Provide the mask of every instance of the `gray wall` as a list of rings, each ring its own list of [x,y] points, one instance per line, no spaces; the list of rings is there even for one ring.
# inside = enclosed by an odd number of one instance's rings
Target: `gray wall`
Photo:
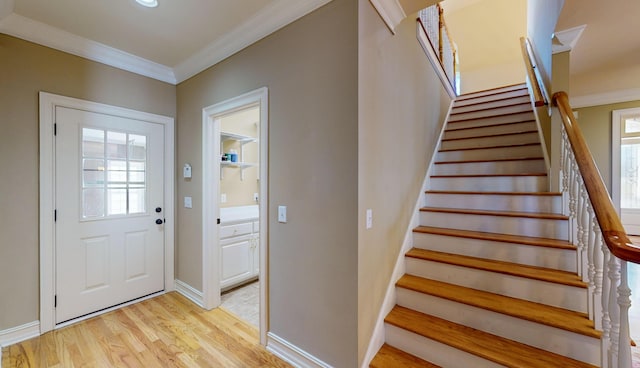
[[[268,205],[269,247],[269,331],[336,367],[355,367],[357,363],[357,276],[358,103],[357,94],[358,72],[357,1],[336,0],[177,86],[178,123],[178,167],[189,161],[194,167],[192,181],[178,180],[178,198],[193,196],[194,209],[178,208],[177,279],[202,290],[202,226],[215,226],[202,223],[202,142],[202,108],[263,86],[269,88],[269,201]],[[288,224],[277,223],[277,205],[288,205]]]
[[[0,268],[0,331],[39,319],[39,205],[38,198],[39,144],[38,131],[39,123],[38,92],[42,91],[174,117],[176,112],[176,87],[171,85],[110,67],[5,35],[0,34],[0,123],[2,130],[0,137]]]
[[[578,124],[582,132],[604,182],[611,195],[612,175],[611,169],[612,155],[612,112],[616,110],[634,108],[640,107],[640,101],[630,101],[630,102],[602,105],[575,109],[578,113]]]
[[[359,247],[358,270],[358,350],[360,363],[364,357],[397,258],[409,223],[446,114],[451,101],[425,54],[416,39],[416,22],[417,14],[408,16],[396,29],[396,34],[392,36],[368,0],[359,0],[359,46],[358,189]],[[365,213],[368,208],[373,209],[373,228],[365,230]]]

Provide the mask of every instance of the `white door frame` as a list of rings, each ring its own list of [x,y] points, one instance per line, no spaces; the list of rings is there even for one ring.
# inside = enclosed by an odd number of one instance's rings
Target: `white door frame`
[[[174,185],[175,172],[174,163],[174,118],[88,101],[43,92],[39,93],[40,118],[39,131],[40,148],[39,179],[39,188],[40,204],[39,208],[40,260],[40,334],[56,329],[55,320],[54,295],[55,291],[55,224],[54,220],[55,178],[55,153],[54,134],[55,112],[56,107],[64,107],[160,124],[164,126],[165,145],[164,150],[164,213],[166,221],[164,231],[164,280],[165,292],[174,290],[174,232],[175,228]]]
[[[612,184],[611,193],[613,204],[617,211],[619,216],[621,216],[621,180],[621,138],[622,134],[621,129],[621,122],[623,117],[630,115],[636,115],[640,114],[640,108],[630,108],[628,109],[613,110],[611,124],[612,137],[611,176],[612,176],[611,181]]]
[[[258,89],[210,106],[203,109],[203,150],[203,201],[202,205],[203,211],[202,247],[203,261],[203,308],[212,309],[220,306],[220,269],[213,265],[220,265],[221,259],[221,254],[219,242],[219,228],[215,225],[219,217],[218,197],[220,174],[220,125],[218,116],[256,103],[260,104],[260,135],[259,139],[260,147],[259,178],[260,182],[259,195],[260,200],[259,213],[259,248],[260,268],[259,272],[260,294],[260,341],[262,345],[266,345],[268,324],[267,317],[268,305],[267,301],[268,291],[267,273],[268,243],[268,137],[268,90],[265,86]]]

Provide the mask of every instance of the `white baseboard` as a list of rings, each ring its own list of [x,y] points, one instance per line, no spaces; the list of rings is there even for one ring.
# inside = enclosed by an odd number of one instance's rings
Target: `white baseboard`
[[[333,367],[317,358],[276,335],[270,332],[267,334],[267,350],[296,367],[303,368],[331,368]]]
[[[40,321],[34,321],[29,323],[8,329],[0,331],[0,347],[6,347],[8,346],[40,335]]]
[[[175,279],[175,291],[176,291],[190,300],[199,306],[204,308],[203,296],[203,292],[197,290],[191,286],[187,284],[182,281]]]
[[[402,247],[396,261],[393,272],[386,291],[384,300],[377,318],[367,351],[361,365],[361,368],[367,368],[385,341],[385,333],[384,320],[388,313],[392,310],[396,303],[396,296],[395,285],[399,279],[405,274],[405,261],[404,254],[408,252],[413,246],[413,229],[419,225],[419,210],[425,202],[425,192],[429,187],[429,179],[439,146],[446,127],[446,123],[453,107],[454,101],[452,99],[435,147],[419,194],[413,210],[411,219],[406,231]]]

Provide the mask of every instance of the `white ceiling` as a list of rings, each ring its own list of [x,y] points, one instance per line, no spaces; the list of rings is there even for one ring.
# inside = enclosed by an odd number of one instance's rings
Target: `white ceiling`
[[[330,1],[326,0],[160,0],[157,8],[146,8],[137,4],[134,0],[0,0],[0,32],[11,35],[171,83],[178,83],[192,76]]]

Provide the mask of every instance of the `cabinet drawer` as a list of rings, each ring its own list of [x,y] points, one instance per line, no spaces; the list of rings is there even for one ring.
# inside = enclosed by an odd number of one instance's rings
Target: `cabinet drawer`
[[[251,234],[252,230],[252,223],[243,223],[239,224],[229,225],[224,225],[220,227],[220,238],[226,238],[234,236],[238,236],[247,234]]]

